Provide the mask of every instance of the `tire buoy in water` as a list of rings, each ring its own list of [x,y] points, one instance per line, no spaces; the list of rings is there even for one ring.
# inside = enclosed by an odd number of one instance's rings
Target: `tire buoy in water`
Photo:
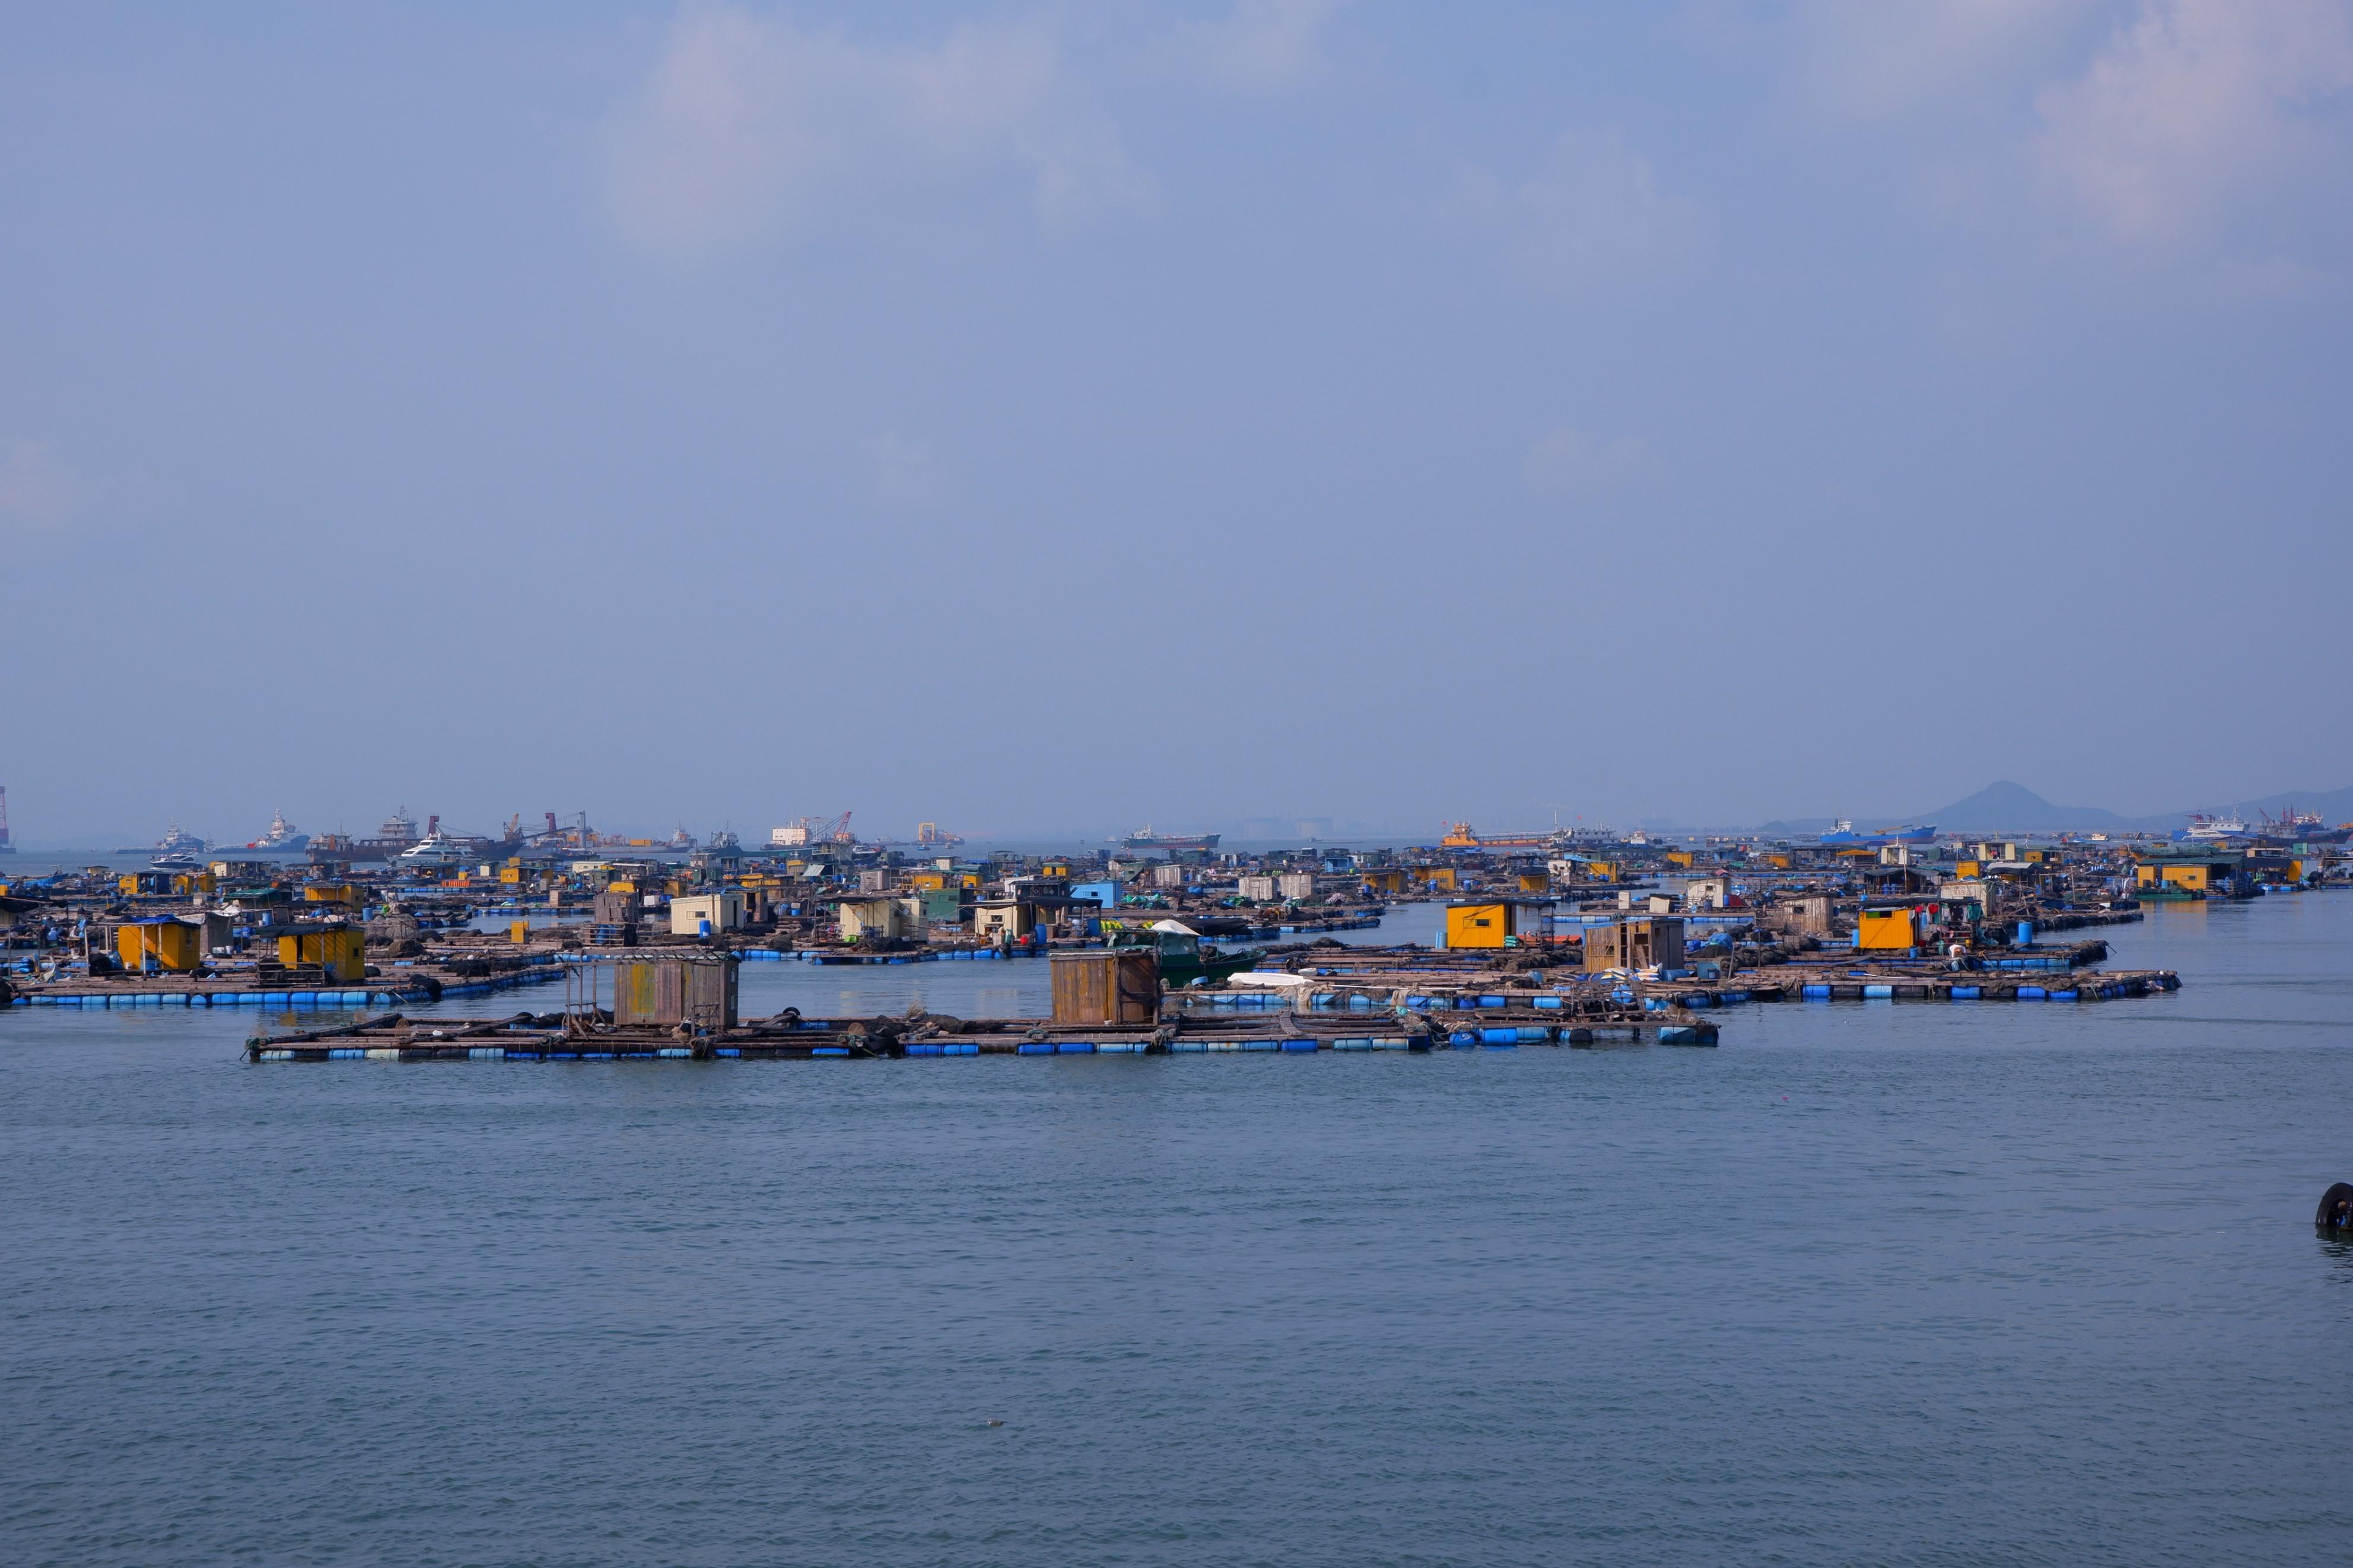
[[[2316,1226],[2321,1232],[2339,1236],[2353,1236],[2353,1183],[2337,1182],[2324,1194],[2316,1215]]]

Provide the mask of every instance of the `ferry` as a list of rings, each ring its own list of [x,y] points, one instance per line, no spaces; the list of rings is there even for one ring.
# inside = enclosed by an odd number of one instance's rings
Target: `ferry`
[[[2212,841],[2245,837],[2249,831],[2247,823],[2234,812],[2217,815],[2193,814],[2186,836],[2189,839]]]

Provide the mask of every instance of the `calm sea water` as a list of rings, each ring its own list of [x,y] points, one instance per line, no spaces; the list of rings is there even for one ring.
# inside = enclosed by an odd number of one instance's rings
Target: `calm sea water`
[[[2307,1221],[2322,1186],[2353,1172],[2353,898],[2316,894],[2235,908],[2169,907],[2116,938],[2120,961],[2179,967],[2178,996],[2099,1005],[1791,1005],[1727,1013],[1723,1048],[798,1064],[241,1065],[236,1015],[11,1013],[0,1017],[0,1557],[12,1563],[2174,1563],[2342,1562],[2353,1534],[2342,1457],[2352,1438],[2353,1251],[2316,1241]],[[872,972],[755,970],[758,994],[985,1011],[988,990],[1039,985],[1039,966],[947,964]]]

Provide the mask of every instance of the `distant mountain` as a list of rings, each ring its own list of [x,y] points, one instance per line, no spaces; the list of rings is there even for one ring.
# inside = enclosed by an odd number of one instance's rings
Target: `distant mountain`
[[[2289,810],[2317,814],[2329,825],[2353,820],[2353,786],[2331,791],[2292,792],[2231,803],[2212,803],[2175,812],[2131,818],[2099,806],[2058,805],[2014,781],[1999,781],[1962,799],[1933,810],[1905,816],[1854,816],[1855,826],[1866,831],[1903,824],[1932,824],[1942,833],[1972,834],[2059,832],[2167,832],[2187,827],[2191,810],[2235,813],[2253,826],[2264,813],[2278,815]],[[1833,825],[1830,818],[1805,818],[1767,823],[1760,831],[1769,835],[1799,836],[1825,832]]]
[[[2160,819],[2132,820],[2103,807],[2056,805],[2020,784],[2001,780],[1954,803],[1909,820],[1935,825],[1941,833],[2057,832],[2115,831],[2159,826]],[[2181,826],[2184,817],[2171,816],[2161,819],[2163,826]]]

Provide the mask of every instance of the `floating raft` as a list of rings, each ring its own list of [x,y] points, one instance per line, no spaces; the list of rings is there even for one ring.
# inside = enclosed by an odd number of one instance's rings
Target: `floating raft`
[[[770,1021],[692,1037],[649,1026],[578,1026],[555,1014],[482,1020],[406,1019],[396,1013],[338,1028],[254,1037],[247,1041],[246,1058],[254,1062],[363,1060],[435,1061],[708,1060],[944,1058],[968,1056],[1148,1055],[1511,1048],[1525,1045],[1581,1047],[1629,1044],[1714,1047],[1719,1035],[1715,1024],[1692,1017],[1629,1017],[1570,1025],[1450,1020],[1444,1026],[1411,1026],[1394,1018],[1344,1030],[1307,1018],[1227,1019],[1202,1026],[1181,1020],[1146,1031],[998,1019],[938,1034],[875,1032],[871,1022],[833,1020]]]
[[[502,974],[458,980],[344,988],[265,989],[177,980],[142,981],[135,979],[114,984],[71,983],[75,988],[20,990],[8,999],[14,1005],[82,1008],[218,1007],[246,1006],[283,1011],[346,1011],[475,995],[561,980],[562,971],[543,965]]]

